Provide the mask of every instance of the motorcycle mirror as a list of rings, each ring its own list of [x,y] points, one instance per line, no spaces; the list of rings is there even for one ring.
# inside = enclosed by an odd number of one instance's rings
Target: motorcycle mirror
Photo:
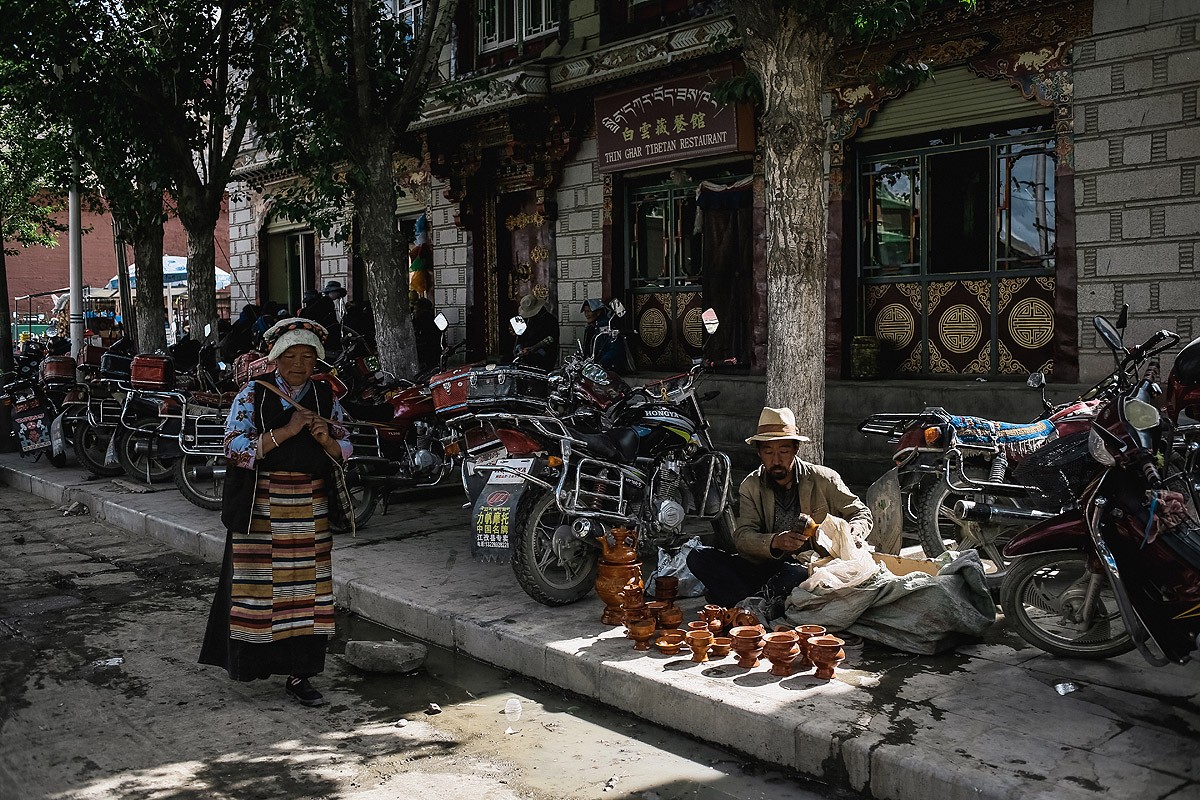
[[[433,320],[436,327],[441,331],[445,331],[448,327],[448,321],[443,313],[439,312]]]
[[[1027,380],[1027,385],[1031,388],[1038,389],[1046,385],[1045,374],[1039,371],[1030,373]]]
[[[626,310],[622,302],[618,298],[614,298],[609,301],[608,306],[613,316],[618,317],[624,316]]]
[[[702,314],[702,319],[703,325],[707,333],[711,335],[715,333],[719,326],[719,322],[717,314],[714,309],[708,307]]]
[[[511,318],[510,321],[510,326],[513,332],[518,336],[522,335],[527,328],[526,320],[518,315]]]
[[[1128,304],[1123,304],[1117,320],[1116,327],[1118,330],[1123,332],[1127,328],[1128,320],[1128,311],[1129,307]]]
[[[1093,319],[1093,324],[1100,336],[1110,348],[1115,353],[1124,349],[1123,340],[1121,334],[1103,316],[1095,316]]]

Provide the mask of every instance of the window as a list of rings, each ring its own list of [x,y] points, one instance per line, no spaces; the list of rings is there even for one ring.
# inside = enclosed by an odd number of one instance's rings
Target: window
[[[423,3],[419,0],[388,0],[389,10],[394,17],[405,24],[409,30],[409,37],[414,36],[422,21]]]
[[[558,10],[556,0],[482,0],[480,7],[480,51],[487,51],[516,44],[520,41],[537,37],[558,30]]]

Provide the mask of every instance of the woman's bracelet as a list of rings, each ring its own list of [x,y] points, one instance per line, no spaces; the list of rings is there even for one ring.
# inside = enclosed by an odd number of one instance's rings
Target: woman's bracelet
[[[274,434],[273,430],[268,430],[268,434],[272,441],[275,448],[277,448],[280,446]]]

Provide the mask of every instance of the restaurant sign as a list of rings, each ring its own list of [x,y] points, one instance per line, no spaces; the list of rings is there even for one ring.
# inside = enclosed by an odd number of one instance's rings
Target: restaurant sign
[[[753,150],[750,120],[739,120],[748,110],[717,103],[712,93],[716,83],[732,76],[731,68],[726,68],[697,75],[669,79],[658,83],[597,98],[595,104],[600,172],[612,172],[642,166],[666,163],[730,152]]]

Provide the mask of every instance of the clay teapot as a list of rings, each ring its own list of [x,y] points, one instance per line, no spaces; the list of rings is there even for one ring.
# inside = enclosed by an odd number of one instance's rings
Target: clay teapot
[[[612,528],[611,532],[596,537],[601,546],[602,552],[602,560],[615,564],[627,564],[638,560],[637,546],[638,542],[638,533],[632,529],[618,526]]]
[[[599,565],[595,585],[596,594],[606,605],[600,622],[607,625],[620,625],[623,620],[623,611],[624,589],[631,581],[640,580],[640,565],[636,563],[626,564],[609,564],[602,561]]]

